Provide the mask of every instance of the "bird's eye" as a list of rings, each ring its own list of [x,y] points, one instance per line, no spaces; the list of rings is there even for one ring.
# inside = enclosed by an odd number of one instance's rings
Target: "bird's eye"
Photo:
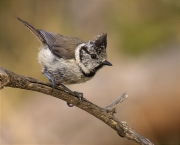
[[[94,59],[98,58],[97,57],[97,55],[95,54],[91,54],[91,58]]]

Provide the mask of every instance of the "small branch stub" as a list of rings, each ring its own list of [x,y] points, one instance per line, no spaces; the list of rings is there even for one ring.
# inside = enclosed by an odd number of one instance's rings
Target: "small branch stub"
[[[116,109],[118,105],[124,101],[128,96],[126,93],[124,93],[120,96],[114,101],[109,105],[104,108],[108,111],[107,112],[112,114],[116,113]]]

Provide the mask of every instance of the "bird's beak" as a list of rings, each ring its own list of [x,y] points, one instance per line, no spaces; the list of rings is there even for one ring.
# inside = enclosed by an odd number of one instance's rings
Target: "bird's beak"
[[[112,66],[112,64],[106,60],[101,63],[104,65]]]

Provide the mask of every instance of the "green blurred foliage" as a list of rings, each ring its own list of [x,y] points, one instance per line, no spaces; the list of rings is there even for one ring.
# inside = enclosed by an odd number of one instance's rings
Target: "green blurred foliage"
[[[117,43],[119,50],[123,52],[127,55],[134,56],[138,56],[145,53],[145,52],[154,51],[159,45],[173,41],[178,38],[179,33],[178,32],[179,26],[180,6],[178,2],[179,1],[136,1],[130,2],[125,2],[126,7],[118,5],[119,10],[115,9],[109,11],[109,18],[111,22],[114,26],[114,31],[116,34]],[[116,16],[119,15],[119,17]]]

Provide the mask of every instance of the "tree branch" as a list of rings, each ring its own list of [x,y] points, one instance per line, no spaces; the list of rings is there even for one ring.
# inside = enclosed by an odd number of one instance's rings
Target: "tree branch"
[[[33,78],[29,77],[22,76],[14,73],[1,67],[0,68],[0,89],[3,89],[3,87],[7,87],[18,88],[35,91],[50,95],[52,96],[63,100],[78,107],[87,112],[91,114],[105,123],[116,131],[117,131],[118,135],[122,137],[126,137],[128,139],[136,142],[140,144],[141,145],[154,145],[149,140],[141,136],[132,129],[127,123],[123,121],[119,121],[114,115],[115,111],[116,113],[116,108],[118,104],[128,97],[125,92],[124,94],[123,94],[119,97],[112,103],[106,107],[102,108],[92,103],[83,97],[82,96],[82,100],[83,101],[78,104],[77,105],[78,99],[78,98],[73,95],[66,92],[62,86],[56,86],[54,90],[52,92],[52,89],[51,84],[41,82]]]

